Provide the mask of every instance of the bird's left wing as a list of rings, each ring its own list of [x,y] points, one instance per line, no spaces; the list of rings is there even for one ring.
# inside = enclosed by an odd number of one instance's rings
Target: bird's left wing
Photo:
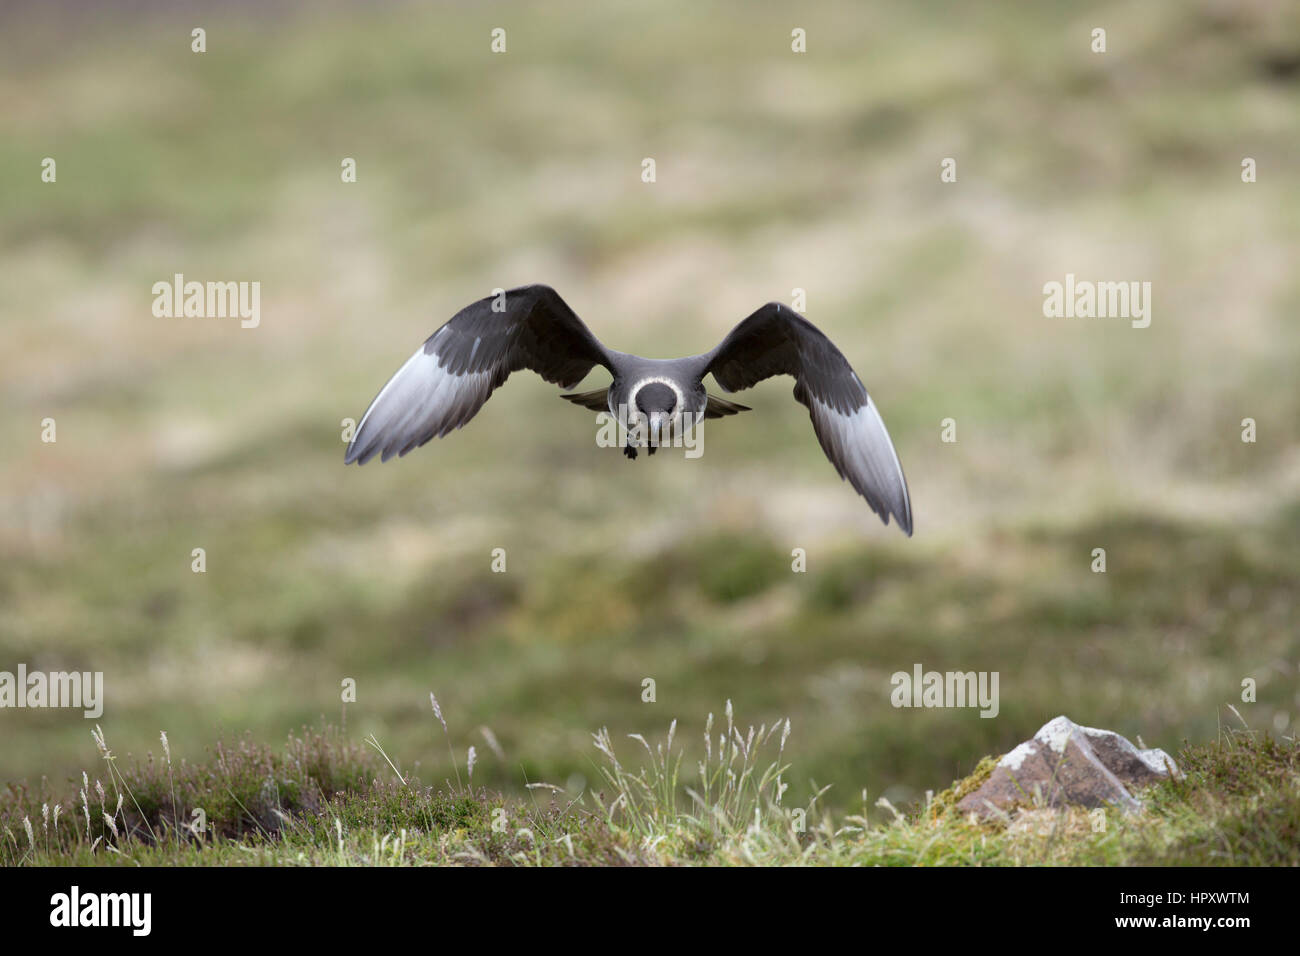
[[[598,364],[609,367],[609,354],[562,298],[548,285],[531,285],[484,298],[464,308],[434,333],[392,377],[368,407],[347,450],[345,462],[363,464],[378,453],[383,461],[406,453],[467,423],[512,372],[528,368],[546,380],[571,389]]]
[[[848,480],[886,525],[891,514],[905,534],[912,535],[912,513],[905,477],[887,430],[868,392],[842,353],[818,328],[781,303],[768,303],[736,326],[716,349],[706,355],[706,369],[727,392],[744,389],[773,376],[787,374],[797,379],[793,397],[809,408],[816,435],[824,451],[842,478]]]

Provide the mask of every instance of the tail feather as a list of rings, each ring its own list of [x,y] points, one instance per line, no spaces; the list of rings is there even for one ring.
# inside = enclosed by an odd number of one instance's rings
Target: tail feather
[[[752,409],[748,406],[732,402],[710,394],[707,398],[707,402],[705,410],[705,418],[715,418],[733,415]]]
[[[608,387],[580,393],[564,393],[560,397],[587,408],[597,411],[609,411],[608,402]]]

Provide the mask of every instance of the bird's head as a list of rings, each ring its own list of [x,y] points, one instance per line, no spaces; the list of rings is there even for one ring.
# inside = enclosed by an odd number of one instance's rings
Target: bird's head
[[[650,382],[638,390],[636,397],[636,407],[639,418],[643,418],[647,423],[649,439],[652,445],[659,444],[661,434],[670,428],[677,412],[677,394],[674,389],[660,382]]]

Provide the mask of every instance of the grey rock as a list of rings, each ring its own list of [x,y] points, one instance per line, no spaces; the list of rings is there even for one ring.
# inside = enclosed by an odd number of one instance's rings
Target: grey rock
[[[1058,716],[1039,729],[1033,738],[1022,743],[1002,757],[985,783],[958,802],[958,808],[982,818],[997,817],[1014,807],[1040,803],[1047,806],[1113,807],[1131,813],[1142,806],[1132,791],[1180,774],[1173,760],[1161,749],[1140,749],[1115,732],[1077,725],[1065,716]]]

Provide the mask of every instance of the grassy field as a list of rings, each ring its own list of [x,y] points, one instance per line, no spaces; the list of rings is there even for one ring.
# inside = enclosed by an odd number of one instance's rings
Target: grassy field
[[[1048,809],[1030,800],[1010,814],[981,823],[954,807],[992,771],[993,758],[981,762],[974,773],[909,811],[862,791],[859,807],[839,816],[826,809],[824,787],[799,806],[789,801],[785,750],[791,734],[789,722],[742,728],[728,704],[725,714],[705,721],[702,745],[674,721],[663,736],[615,742],[606,728],[594,734],[596,784],[575,793],[542,781],[531,782],[528,797],[512,799],[474,785],[472,763],[453,768],[457,778],[434,788],[401,768],[372,736],[361,747],[332,729],[291,735],[281,753],[245,740],[216,746],[204,763],[173,762],[167,741],[158,759],[123,767],[103,736],[96,738],[104,764],[83,777],[76,794],[13,788],[0,798],[0,865],[278,866],[571,865],[1125,866],[1144,865],[1295,866],[1300,860],[1300,749],[1241,727],[1223,729],[1215,742],[1187,746],[1177,755],[1184,775],[1143,791],[1141,812]]]
[[[221,7],[192,16],[145,4],[128,18],[32,5],[0,13],[0,667],[104,671],[107,705],[98,722],[67,711],[0,710],[0,780],[73,806],[99,723],[124,766],[155,753],[165,729],[175,763],[211,769],[214,740],[236,740],[261,767],[290,731],[332,726],[322,800],[337,782],[353,810],[315,808],[312,833],[266,841],[270,860],[362,858],[372,836],[400,832],[413,788],[368,783],[389,766],[361,744],[373,733],[394,762],[429,785],[454,777],[447,746],[431,746],[430,691],[441,700],[462,774],[468,746],[477,750],[474,791],[444,788],[438,812],[480,820],[495,806],[530,807],[528,780],[560,785],[601,828],[591,732],[606,726],[614,742],[733,706],[756,725],[791,719],[787,807],[809,805],[841,822],[878,798],[913,807],[1060,714],[1174,751],[1185,741],[1212,764],[1225,703],[1289,748],[1300,711],[1300,271],[1300,18],[1293,3],[1146,2],[1142,4],[870,5],[621,4],[614,7],[440,4]],[[493,289],[537,281],[551,283],[609,346],[659,356],[703,352],[757,305],[807,290],[807,313],[848,355],[884,414],[909,477],[918,531],[912,540],[881,526],[824,459],[787,379],[739,395],[756,410],[708,430],[705,456],[626,459],[594,443],[595,423],[536,377],[512,378],[466,430],[390,464],[344,469],[341,431],[420,341],[461,306]],[[891,707],[889,675],[920,662],[926,669],[999,672],[1000,714]],[[1044,318],[1042,286],[1065,276],[1152,282],[1152,322]],[[173,277],[262,282],[262,321],[154,318],[151,286]],[[637,827],[615,820],[620,837],[592,836],[593,853],[648,854]],[[909,859],[941,863],[914,828]],[[497,852],[467,838],[435,853]],[[4,859],[31,859],[20,828]],[[1088,49],[1093,26],[1108,29],[1106,54]],[[1022,859],[1006,845],[968,862]],[[790,52],[792,28],[807,29],[808,53]],[[488,51],[496,26],[508,30],[508,53]],[[207,29],[207,53],[190,52],[192,27]],[[957,182],[939,182],[942,158],[957,159]],[[339,181],[344,157],[357,159],[357,183]],[[1242,157],[1257,160],[1258,182],[1241,182]],[[807,550],[807,573],[791,573],[791,549]],[[353,834],[338,852],[330,812]],[[42,158],[57,159],[57,182],[41,182]],[[657,182],[641,182],[642,158],[656,158]],[[843,850],[857,862],[897,846]],[[507,573],[490,572],[494,548],[506,549]],[[743,860],[739,842],[704,857]],[[1092,573],[1093,549],[1106,549],[1107,573]],[[1243,418],[1257,422],[1258,441],[1241,442]],[[191,572],[192,549],[206,550],[206,573]]]

